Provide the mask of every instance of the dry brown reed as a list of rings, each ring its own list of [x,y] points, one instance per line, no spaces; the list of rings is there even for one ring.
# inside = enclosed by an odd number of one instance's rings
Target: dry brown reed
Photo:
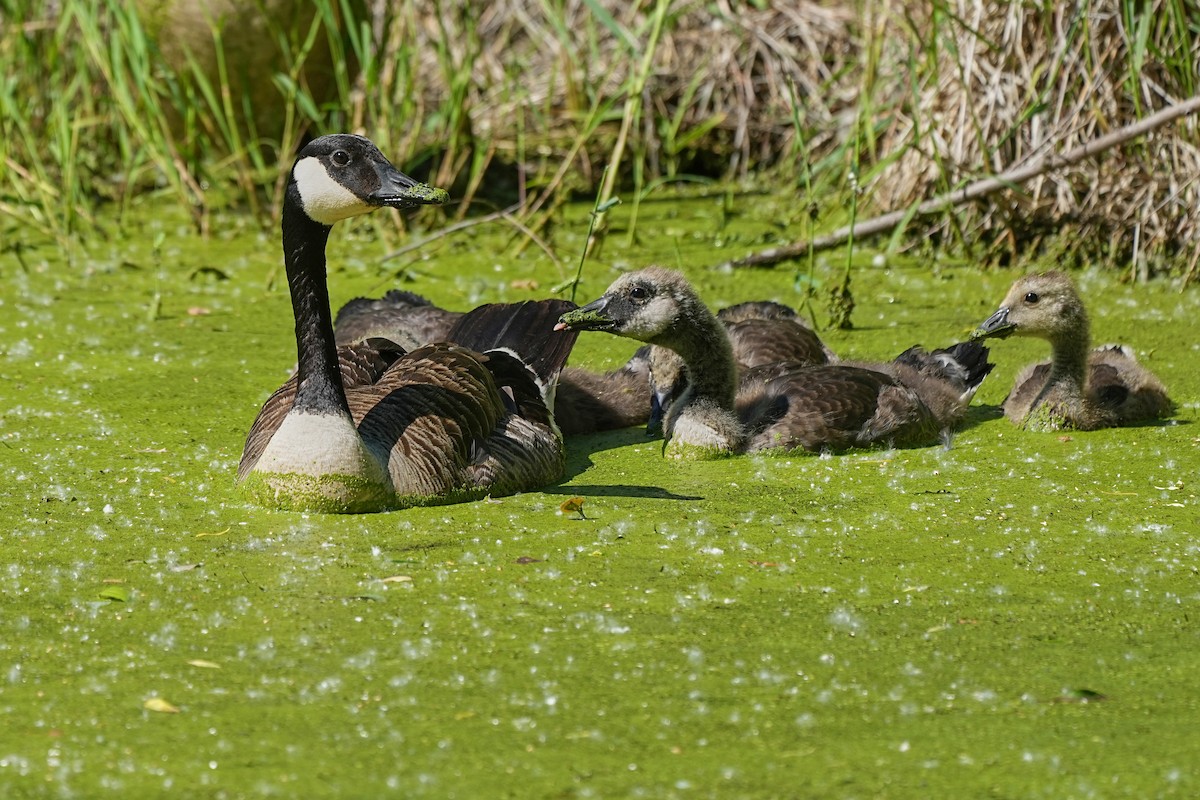
[[[1176,66],[1200,59],[1200,45],[1159,58],[1130,30],[1117,2],[1082,4],[981,3],[958,0],[941,11],[957,16],[957,24],[940,25],[928,15],[904,17],[906,6],[892,4],[887,21],[897,47],[885,59],[895,61],[915,55],[902,44],[927,31],[940,31],[945,40],[916,54],[937,61],[919,73],[937,78],[914,88],[910,96],[888,104],[890,121],[880,141],[880,160],[900,154],[874,177],[874,204],[884,208],[904,207],[939,191],[1017,166],[1040,154],[1064,152],[1192,95]],[[1200,244],[1200,134],[1196,119],[1188,119],[1060,172],[1050,172],[1015,191],[1003,192],[936,224],[939,231],[948,232],[953,221],[964,244],[985,243],[981,254],[1003,259],[1028,253],[1046,241],[1077,260],[1102,260],[1130,264],[1143,274],[1152,259]],[[1148,3],[1142,12],[1150,18],[1170,13],[1169,2]],[[1046,237],[1066,231],[1070,237]],[[914,5],[927,12],[935,6]]]
[[[1200,22],[1200,12],[1165,0],[1147,2],[1136,17],[1122,16],[1127,6],[1113,0],[1074,4],[958,0],[919,4],[898,2],[752,4],[722,1],[678,5],[660,43],[646,90],[638,150],[651,177],[695,170],[734,179],[770,167],[794,167],[795,117],[800,120],[808,160],[824,167],[825,185],[843,183],[857,140],[864,192],[860,216],[907,207],[947,190],[1018,165],[1038,153],[1063,152],[1193,93],[1200,45],[1179,33]],[[628,43],[596,19],[593,2],[568,0],[559,6],[533,0],[499,0],[480,14],[471,37],[437,23],[438,4],[421,4],[420,25],[404,27],[403,35],[425,37],[417,80],[432,107],[446,88],[432,40],[475,43],[478,51],[458,56],[473,63],[467,100],[471,129],[504,159],[541,162],[543,171],[570,158],[586,185],[595,181],[616,130],[615,114],[588,130],[597,104],[619,101],[632,65]],[[1052,247],[1077,259],[1132,264],[1143,273],[1156,261],[1196,247],[1200,239],[1200,130],[1194,120],[1172,125],[1095,159],[914,226],[909,241],[942,243],[980,258],[1001,262]],[[652,4],[600,3],[625,31],[639,31]],[[537,131],[536,148],[522,149],[522,132]],[[1154,29],[1138,28],[1142,15],[1159,21]],[[1160,22],[1182,14],[1173,32]],[[789,81],[801,108],[793,117]]]
[[[1200,84],[1200,6],[1190,0],[1097,0],[1069,5],[1042,0],[880,0],[783,2],[779,0],[499,0],[483,3],[318,0],[325,28],[309,27],[308,45],[278,31],[284,66],[255,69],[257,84],[278,91],[286,107],[243,133],[237,122],[260,103],[230,96],[231,84],[164,69],[154,42],[123,4],[93,6],[78,0],[17,0],[0,20],[37,19],[37,25],[0,25],[0,56],[17,67],[0,100],[0,216],[66,233],[76,228],[40,186],[67,185],[80,206],[103,193],[113,174],[128,176],[120,200],[160,173],[187,169],[191,175],[166,176],[182,202],[201,208],[208,201],[189,187],[234,176],[244,196],[275,181],[276,171],[307,125],[309,133],[348,128],[368,132],[403,163],[432,165],[431,180],[455,187],[464,215],[493,164],[517,165],[515,191],[500,194],[534,230],[572,190],[594,194],[605,169],[637,197],[664,180],[697,176],[738,181],[762,174],[774,185],[813,186],[795,207],[820,206],[822,227],[844,222],[852,184],[862,188],[856,208],[860,218],[903,208],[1049,152],[1062,152],[1196,93]],[[1200,124],[1188,118],[1087,161],[935,217],[912,219],[895,245],[942,246],[986,260],[1005,261],[1043,251],[1130,266],[1132,275],[1200,260]],[[309,44],[329,42],[339,95],[332,102],[308,93]],[[181,108],[190,127],[181,133],[155,120],[155,107]],[[83,147],[73,109],[94,129]]]

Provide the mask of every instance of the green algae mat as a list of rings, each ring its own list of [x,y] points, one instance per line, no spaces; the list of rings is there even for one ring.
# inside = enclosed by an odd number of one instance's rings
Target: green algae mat
[[[746,457],[696,464],[664,462],[660,444],[636,429],[571,440],[566,480],[539,493],[367,516],[304,515],[257,508],[238,495],[233,479],[244,436],[261,402],[287,376],[296,355],[276,236],[227,220],[227,233],[202,242],[178,222],[146,221],[67,258],[48,244],[0,254],[0,554],[0,797],[407,797],[468,798],[1195,797],[1200,791],[1195,753],[1200,734],[1200,516],[1198,512],[1200,293],[1164,282],[1131,287],[1100,271],[1075,275],[1089,301],[1096,343],[1126,341],[1169,385],[1180,409],[1170,424],[1082,434],[1026,433],[996,412],[1019,366],[1048,352],[1039,341],[996,342],[993,372],[951,448],[867,451],[829,457]],[[544,295],[574,263],[557,268],[535,248],[513,254],[509,229],[476,227],[390,262],[366,225],[335,234],[330,250],[334,303],[400,285],[453,308]],[[866,256],[854,273],[855,329],[823,334],[844,357],[889,358],[915,342],[941,347],[964,337],[997,305],[1015,274]],[[795,303],[791,270],[721,273],[710,266],[774,235],[767,216],[714,223],[719,200],[696,198],[643,205],[635,245],[618,229],[587,266],[578,300],[595,298],[619,270],[655,263],[684,268],[714,306],[763,297]],[[607,368],[625,360],[635,343],[584,333],[572,363]],[[572,208],[554,246],[576,254],[588,209]],[[840,254],[816,274],[838,275]]]

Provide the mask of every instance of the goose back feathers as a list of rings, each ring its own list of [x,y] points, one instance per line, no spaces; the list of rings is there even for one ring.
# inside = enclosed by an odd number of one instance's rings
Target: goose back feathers
[[[772,301],[748,301],[721,309],[716,316],[724,325],[739,369],[744,370],[768,364],[787,363],[799,366],[829,363],[838,359],[824,344],[812,329],[806,325],[791,307]]]
[[[352,343],[373,337],[389,338],[409,349],[436,342],[447,341],[449,333],[462,314],[437,307],[421,295],[402,290],[390,290],[382,298],[374,299],[360,297],[350,300],[339,309],[334,321],[336,341],[339,345]]]
[[[1051,344],[1051,360],[1027,366],[1018,374],[1013,389],[1002,405],[1006,416],[1016,424],[1033,428],[1093,430],[1168,417],[1175,407],[1161,381],[1137,361],[1130,348],[1113,344],[1090,350],[1089,318],[1078,292],[1069,277],[1058,270],[1021,277],[1012,286],[996,312],[983,322],[974,335],[978,338],[1005,338],[1012,335],[1042,338]]]

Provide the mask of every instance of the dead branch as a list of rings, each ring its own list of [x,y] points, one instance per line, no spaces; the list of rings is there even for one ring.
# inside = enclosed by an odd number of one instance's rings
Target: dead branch
[[[852,227],[846,226],[828,235],[812,239],[811,250],[828,249],[845,243],[852,235],[857,239],[888,231],[910,217],[931,215],[952,207],[959,206],[1006,188],[1013,188],[1043,174],[1068,167],[1158,128],[1174,120],[1200,110],[1200,95],[1164,108],[1141,120],[1079,146],[1063,154],[1050,153],[1034,156],[1020,166],[922,202],[915,208],[895,211],[863,221]],[[769,267],[781,262],[800,258],[810,251],[810,242],[798,241],[787,245],[766,250],[727,262],[722,267]]]

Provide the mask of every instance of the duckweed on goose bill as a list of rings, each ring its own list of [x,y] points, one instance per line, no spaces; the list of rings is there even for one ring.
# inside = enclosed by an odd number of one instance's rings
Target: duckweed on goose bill
[[[273,233],[235,228],[207,243],[190,238],[184,220],[147,219],[139,236],[98,246],[80,269],[48,247],[0,255],[0,463],[4,470],[0,702],[8,721],[0,735],[0,796],[209,795],[472,797],[709,797],[848,796],[1193,797],[1199,789],[1192,732],[1197,710],[1197,435],[1199,294],[1164,285],[1129,288],[1100,273],[1076,276],[1090,303],[1095,341],[1128,341],[1163,378],[1182,407],[1174,424],[1066,435],[1022,432],[994,412],[1020,366],[1046,354],[1040,342],[1009,339],[992,348],[997,365],[954,447],[675,464],[637,429],[568,442],[568,479],[542,493],[350,518],[263,510],[240,499],[232,480],[246,429],[264,398],[291,370],[294,349],[286,290],[263,288],[280,259]],[[890,357],[914,342],[940,346],[961,338],[1003,298],[1012,274],[902,262],[874,270],[864,263],[854,279],[856,329],[826,332],[834,350],[854,357]],[[713,306],[762,297],[792,301],[790,272],[713,273],[713,202],[699,199],[643,205],[640,247],[621,250],[619,231],[586,270],[581,297],[597,296],[620,269],[655,262],[684,267]],[[540,255],[507,256],[506,232],[477,228],[441,243],[406,268],[411,288],[450,308],[528,297],[559,279]],[[358,225],[331,243],[333,303],[390,288],[393,265]],[[607,369],[625,361],[636,343],[583,336],[572,362]],[[561,253],[576,252],[589,208],[577,207],[558,233]],[[721,234],[744,243],[764,234],[744,217]],[[148,243],[164,232],[161,270]],[[559,508],[578,496],[586,518]]]

